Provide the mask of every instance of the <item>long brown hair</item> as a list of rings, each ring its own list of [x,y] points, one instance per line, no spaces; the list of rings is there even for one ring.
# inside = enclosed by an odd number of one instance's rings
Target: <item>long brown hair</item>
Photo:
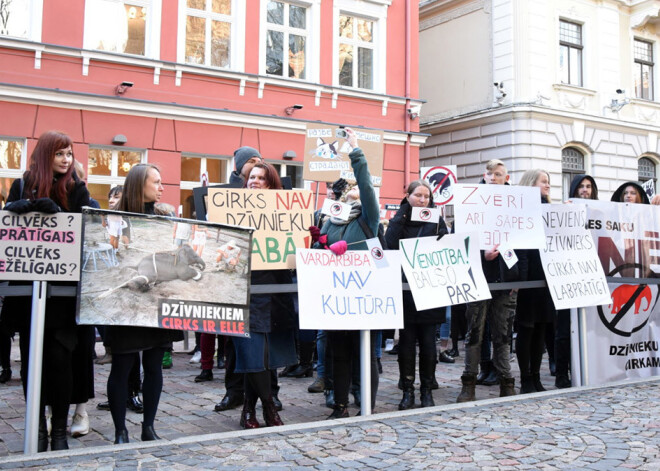
[[[24,173],[25,186],[23,192],[28,194],[28,198],[49,198],[68,211],[68,201],[67,194],[73,187],[75,183],[74,177],[75,155],[67,172],[54,178],[53,169],[53,163],[56,151],[72,146],[72,140],[67,134],[57,131],[47,131],[40,136],[31,156],[29,170]]]
[[[262,168],[265,172],[265,179],[268,185],[269,189],[283,189],[282,185],[281,180],[277,171],[273,165],[263,162],[255,165],[250,172],[251,173],[254,168]],[[243,187],[247,188],[249,178],[249,174],[248,177],[245,181]]]
[[[123,187],[122,195],[118,205],[118,210],[127,212],[140,213],[144,213],[144,188],[148,175],[148,170],[153,169],[160,173],[160,169],[156,165],[149,163],[140,163],[132,167],[126,177]]]

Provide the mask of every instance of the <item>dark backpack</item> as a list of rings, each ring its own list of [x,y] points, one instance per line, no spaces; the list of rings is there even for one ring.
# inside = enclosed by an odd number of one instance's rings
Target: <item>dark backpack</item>
[[[377,236],[383,250],[387,250],[388,248],[384,233],[385,233],[383,224],[379,222],[378,228],[378,232]],[[358,221],[363,231],[368,239],[375,237],[372,231],[365,221],[362,217],[358,217]]]

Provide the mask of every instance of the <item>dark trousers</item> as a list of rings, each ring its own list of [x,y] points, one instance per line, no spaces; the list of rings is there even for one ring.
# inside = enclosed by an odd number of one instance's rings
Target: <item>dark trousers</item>
[[[430,390],[432,386],[436,362],[435,329],[435,324],[408,324],[404,329],[399,332],[399,344],[398,357],[400,377],[405,388],[411,389],[415,379],[415,367],[416,345],[419,341],[419,365],[421,390]]]
[[[518,324],[516,342],[516,355],[518,360],[521,378],[532,375],[539,374],[545,347],[545,335],[546,323],[535,323],[533,327],[525,326]]]
[[[335,404],[347,405],[353,367],[360,364],[360,331],[329,331],[329,341],[332,345]],[[375,402],[378,386],[378,371],[374,348],[371,348],[371,391],[372,395],[371,400],[372,408],[375,407]],[[376,339],[376,335],[375,331],[371,331],[371,338],[372,346]]]
[[[467,331],[467,323],[465,315],[467,304],[461,304],[459,305],[455,305],[451,307],[451,330],[450,334],[452,342],[452,348],[457,350],[460,339],[464,339]]]
[[[12,335],[8,332],[0,325],[0,368],[9,370],[11,365],[10,363],[11,345],[12,339]]]
[[[116,431],[121,431],[125,429],[125,420],[128,395],[128,385],[130,373],[136,362],[137,353],[120,354],[113,351],[112,364],[107,386],[107,394],[111,412]],[[142,351],[142,364],[144,372],[143,391],[144,414],[143,421],[144,426],[153,426],[154,421],[163,386],[162,363],[165,350],[159,347]]]
[[[556,373],[559,376],[568,376],[570,368],[571,358],[570,317],[570,310],[558,310],[557,312],[555,336],[555,351]]]

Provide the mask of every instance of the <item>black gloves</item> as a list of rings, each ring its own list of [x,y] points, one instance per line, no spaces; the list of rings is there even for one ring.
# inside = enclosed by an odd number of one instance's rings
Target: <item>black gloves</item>
[[[48,198],[39,198],[34,201],[32,210],[34,211],[41,212],[49,214],[60,212],[60,208],[52,199]]]
[[[28,212],[33,211],[33,202],[29,200],[25,199],[15,201],[5,204],[4,210],[12,212],[18,214],[23,214]]]
[[[32,201],[25,199],[15,201],[5,205],[4,210],[6,210],[18,214],[22,214],[33,211],[41,212],[49,214],[60,212],[59,206],[50,198],[39,198],[38,200]]]

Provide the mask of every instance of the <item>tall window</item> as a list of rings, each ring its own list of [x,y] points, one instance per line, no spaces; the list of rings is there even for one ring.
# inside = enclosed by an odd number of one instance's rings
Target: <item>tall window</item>
[[[374,22],[372,21],[342,14],[339,18],[338,67],[339,85],[368,89],[374,89],[374,60],[375,56],[374,49]]]
[[[192,218],[192,214],[195,208],[192,188],[200,187],[202,174],[206,174],[208,178],[208,184],[213,185],[227,182],[231,167],[229,166],[230,158],[224,158],[200,156],[183,156],[181,162],[181,170],[180,199],[182,206],[182,216],[188,218]]]
[[[576,23],[560,20],[560,55],[559,59],[560,79],[562,83],[578,86],[583,86],[582,59],[583,45],[582,30],[582,26]]]
[[[289,177],[293,188],[297,188],[301,189],[304,188],[304,184],[302,176],[303,172],[303,168],[301,164],[284,163],[281,161],[276,161],[274,162],[268,162],[276,168],[281,178],[282,177]]]
[[[160,19],[154,10],[155,6],[161,3],[150,0],[87,0],[85,7],[85,48],[144,56],[153,56],[157,48],[153,48],[151,38],[159,36],[156,32]]]
[[[575,175],[581,174],[585,174],[585,162],[584,155],[578,149],[571,147],[567,147],[562,150],[562,191],[564,200],[570,198],[569,194],[571,182]]]
[[[144,155],[142,151],[110,148],[90,148],[88,154],[88,188],[92,197],[101,203],[102,207],[107,208],[107,195],[110,189],[117,185],[122,185],[130,169],[135,165],[144,161]]]
[[[653,57],[653,44],[649,42],[636,39],[634,41],[634,70],[635,96],[642,99],[653,100],[654,91],[653,90],[653,70],[654,66]]]
[[[657,179],[656,174],[656,165],[654,161],[647,157],[643,157],[638,160],[638,177],[639,181],[643,184],[651,185],[655,193],[656,190],[656,183]]]
[[[306,79],[306,71],[308,27],[308,19],[307,8],[281,1],[269,1],[267,7],[266,59],[266,74],[302,79]]]
[[[232,0],[186,0],[185,19],[185,63],[196,64],[226,68],[231,67],[232,26]]]
[[[43,5],[43,0],[0,0],[0,36],[6,36],[40,41],[41,20]]]
[[[23,170],[26,166],[24,156],[24,140],[0,138],[0,208],[4,206],[10,190],[13,180],[22,176]]]

